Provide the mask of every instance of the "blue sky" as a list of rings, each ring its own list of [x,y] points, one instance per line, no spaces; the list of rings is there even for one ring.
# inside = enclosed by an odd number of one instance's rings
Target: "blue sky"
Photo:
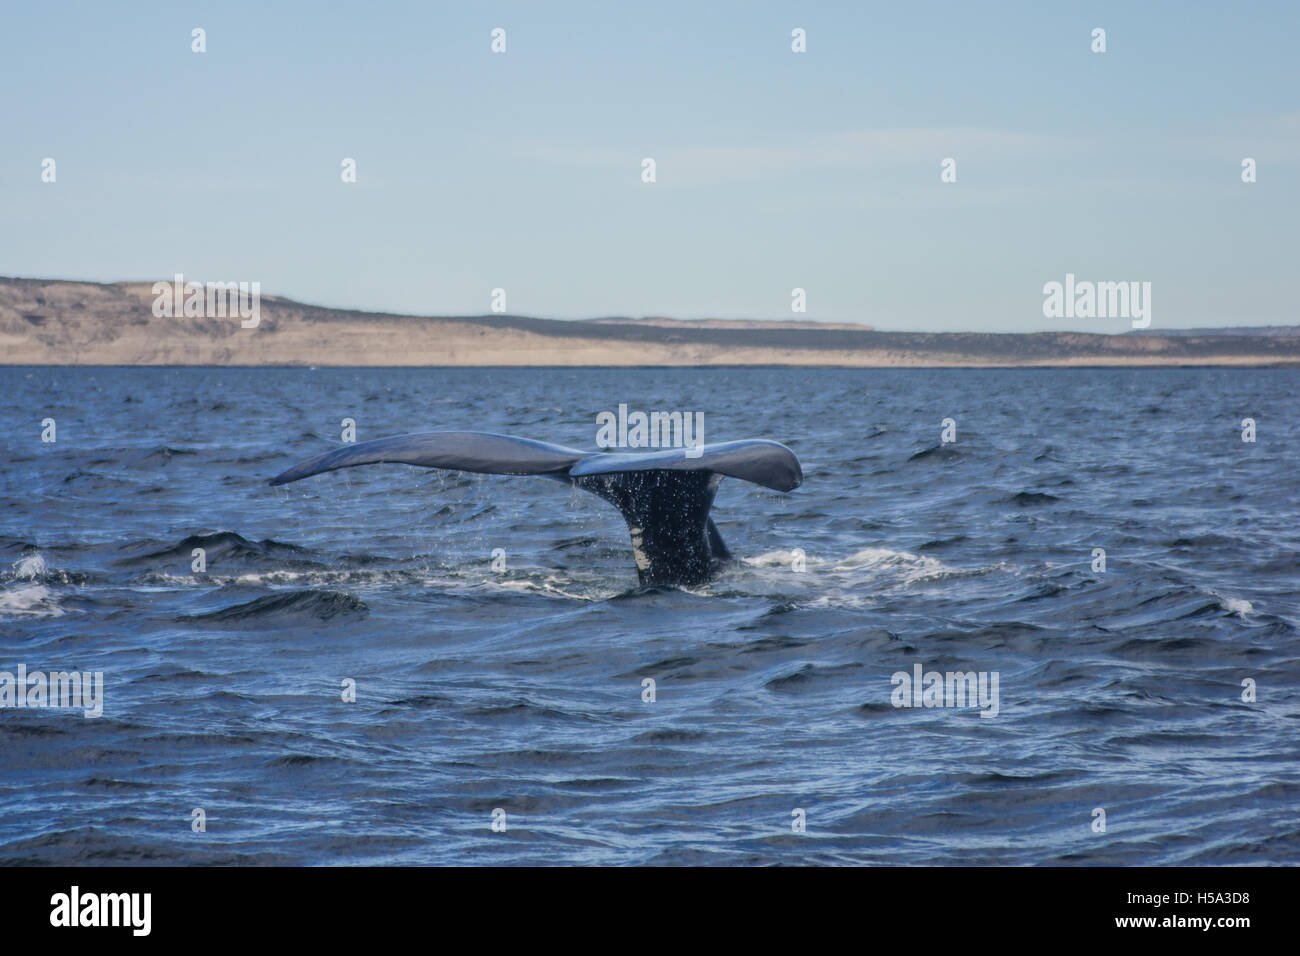
[[[1152,282],[1152,327],[1297,323],[1296,225],[1300,166],[1300,4],[1100,3],[534,3],[215,4],[56,3],[9,5],[0,37],[4,131],[0,160],[0,274],[109,280],[259,280],[264,292],[331,306],[428,314],[487,313],[492,288],[505,288],[510,313],[572,318],[606,315],[817,319],[932,331],[1126,330],[1125,319],[1045,319],[1042,284],[1065,278]],[[791,314],[792,288],[807,289],[808,314]],[[340,182],[342,158],[356,158],[358,183]],[[207,53],[190,52],[191,28],[207,30]],[[1242,158],[1258,161],[1258,183],[1241,183]],[[492,28],[507,30],[507,53],[490,52]],[[792,28],[807,30],[807,53],[790,52]],[[642,158],[656,159],[657,183],[640,182]],[[957,160],[957,183],[939,181],[944,157]],[[1092,28],[1106,29],[1107,53],[1090,51]],[[41,183],[43,158],[56,159],[57,182]]]

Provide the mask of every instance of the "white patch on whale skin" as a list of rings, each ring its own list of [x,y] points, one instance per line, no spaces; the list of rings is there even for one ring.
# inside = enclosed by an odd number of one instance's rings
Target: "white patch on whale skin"
[[[639,571],[644,571],[650,568],[651,562],[643,549],[642,538],[643,529],[639,527],[629,527],[630,536],[634,559],[637,567]]]

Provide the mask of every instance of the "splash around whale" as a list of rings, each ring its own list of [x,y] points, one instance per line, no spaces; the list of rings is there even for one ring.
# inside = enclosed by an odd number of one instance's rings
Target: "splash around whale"
[[[278,486],[329,471],[368,464],[397,463],[432,468],[501,475],[536,475],[556,480],[598,495],[619,509],[627,523],[640,582],[646,586],[695,586],[713,578],[732,558],[709,514],[722,477],[733,477],[785,493],[799,486],[804,478],[795,452],[776,440],[751,439],[642,453],[589,452],[519,437],[474,431],[436,431],[391,437],[353,444],[305,460],[269,480],[269,485]]]

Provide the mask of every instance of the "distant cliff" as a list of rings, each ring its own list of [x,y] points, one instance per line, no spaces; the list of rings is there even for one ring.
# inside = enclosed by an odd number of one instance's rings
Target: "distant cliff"
[[[421,317],[327,309],[263,294],[256,328],[242,328],[239,317],[161,317],[154,315],[152,283],[99,283],[0,277],[0,364],[37,365],[572,366],[647,366],[757,365],[908,367],[1100,365],[1300,365],[1300,327],[1195,330],[1107,335],[1068,332],[1020,334],[883,332],[849,325],[802,322],[630,320],[563,321],[511,316]]]

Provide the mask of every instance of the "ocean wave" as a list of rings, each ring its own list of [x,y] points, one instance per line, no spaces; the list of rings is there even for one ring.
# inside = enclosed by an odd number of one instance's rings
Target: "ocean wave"
[[[233,531],[191,534],[178,541],[160,548],[152,544],[138,543],[133,546],[138,553],[119,560],[119,566],[130,567],[155,566],[172,562],[190,565],[194,549],[202,549],[205,553],[205,562],[210,566],[230,563],[240,567],[267,563],[321,566],[323,562],[313,559],[311,550],[293,544],[267,539],[252,541]]]
[[[232,605],[202,614],[189,616],[182,619],[197,624],[235,624],[261,627],[271,623],[283,626],[299,621],[306,623],[364,616],[369,610],[365,602],[345,592],[313,589],[292,591],[263,596],[249,601]]]

